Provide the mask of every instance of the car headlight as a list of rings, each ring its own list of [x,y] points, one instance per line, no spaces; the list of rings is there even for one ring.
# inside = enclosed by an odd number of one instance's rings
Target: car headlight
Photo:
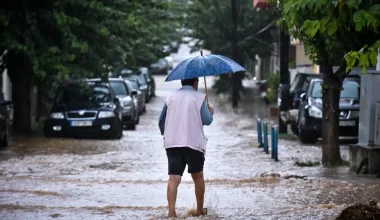
[[[310,116],[316,118],[322,118],[322,111],[318,108],[314,106],[309,106],[309,110],[308,108],[309,114]]]
[[[143,85],[145,86],[140,86],[140,90],[144,90],[147,89],[147,85]]]
[[[131,100],[130,101],[126,101],[122,102],[122,106],[125,107],[132,107],[133,103]]]
[[[55,119],[64,119],[64,114],[60,112],[56,112],[58,113],[52,113],[50,114],[50,118]]]
[[[110,111],[103,111],[99,112],[98,118],[108,118],[113,117],[115,116],[114,112]]]

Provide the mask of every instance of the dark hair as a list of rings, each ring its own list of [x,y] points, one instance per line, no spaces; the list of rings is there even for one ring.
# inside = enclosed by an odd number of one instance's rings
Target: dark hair
[[[198,79],[199,78],[193,78],[189,79],[181,80],[181,82],[182,86],[189,85],[189,86],[193,86]]]

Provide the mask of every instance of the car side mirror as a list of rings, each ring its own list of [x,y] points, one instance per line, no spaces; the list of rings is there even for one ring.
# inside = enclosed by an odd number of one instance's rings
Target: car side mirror
[[[300,95],[301,101],[305,102],[306,100],[306,93],[303,93]]]
[[[130,93],[134,96],[136,96],[138,94],[137,91],[133,91]]]

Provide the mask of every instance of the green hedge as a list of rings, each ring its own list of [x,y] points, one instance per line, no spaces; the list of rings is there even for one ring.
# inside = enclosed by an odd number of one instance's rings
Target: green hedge
[[[268,84],[267,92],[267,96],[271,104],[276,103],[277,97],[277,89],[280,83],[280,76],[281,75],[272,73],[273,74],[266,74],[268,75],[267,80],[267,86]]]

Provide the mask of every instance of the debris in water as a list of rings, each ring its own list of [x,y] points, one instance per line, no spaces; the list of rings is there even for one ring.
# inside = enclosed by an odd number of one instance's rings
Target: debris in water
[[[62,217],[62,215],[57,213],[50,215],[50,217],[55,218]]]
[[[291,178],[297,179],[308,180],[306,179],[307,177],[307,176],[293,175],[289,175],[282,177],[285,179],[293,179]]]
[[[259,176],[262,177],[279,177],[282,176],[278,173],[263,173]]]
[[[337,220],[380,220],[380,209],[376,207],[371,206],[369,205],[359,204],[357,205],[353,205],[348,207],[344,209],[341,213],[336,219]]]
[[[295,164],[296,166],[303,167],[310,167],[319,166],[321,165],[320,161],[296,161]]]

